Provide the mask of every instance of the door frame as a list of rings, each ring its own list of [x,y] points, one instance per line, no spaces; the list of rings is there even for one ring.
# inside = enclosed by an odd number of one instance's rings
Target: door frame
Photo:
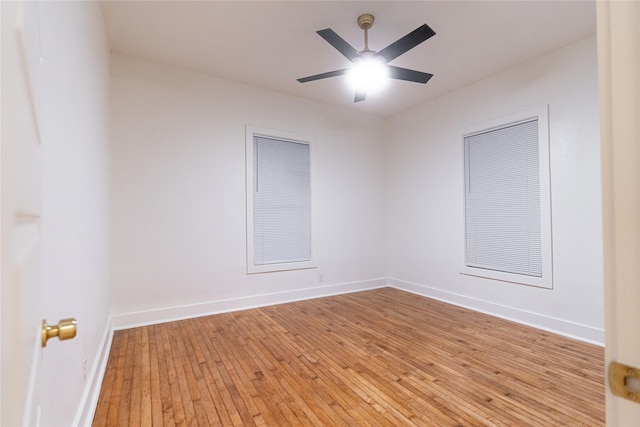
[[[640,280],[640,1],[596,1],[600,106],[603,221],[604,294],[605,314],[605,360],[606,366],[615,361],[636,367],[640,366]],[[614,395],[606,385],[606,413],[607,425],[615,426],[636,425],[640,417],[640,405]]]

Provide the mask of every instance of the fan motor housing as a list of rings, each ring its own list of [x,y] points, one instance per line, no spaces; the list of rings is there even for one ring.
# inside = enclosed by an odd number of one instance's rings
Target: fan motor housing
[[[364,30],[367,30],[372,27],[372,26],[374,22],[374,16],[371,14],[362,14],[357,18],[357,22],[359,27]]]

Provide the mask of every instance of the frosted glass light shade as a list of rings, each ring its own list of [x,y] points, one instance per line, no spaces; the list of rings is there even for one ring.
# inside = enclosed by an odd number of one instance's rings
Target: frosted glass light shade
[[[356,61],[348,74],[349,83],[352,88],[359,92],[364,92],[369,94],[374,93],[382,89],[387,83],[389,75],[388,69],[383,61],[377,58],[369,57]]]

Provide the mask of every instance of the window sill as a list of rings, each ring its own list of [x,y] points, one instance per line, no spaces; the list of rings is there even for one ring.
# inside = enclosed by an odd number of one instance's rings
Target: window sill
[[[523,275],[489,270],[480,268],[468,267],[464,266],[459,274],[463,275],[499,281],[547,289],[553,289],[553,283],[551,278],[529,276]]]
[[[254,274],[274,272],[289,271],[307,269],[317,268],[316,262],[311,261],[305,261],[301,262],[281,263],[276,264],[254,265],[248,265],[247,270],[247,274]]]

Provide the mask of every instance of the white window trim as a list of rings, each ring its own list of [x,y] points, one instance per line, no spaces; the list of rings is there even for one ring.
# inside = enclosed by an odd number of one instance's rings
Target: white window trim
[[[302,135],[284,131],[270,129],[247,125],[245,133],[246,192],[246,242],[247,264],[247,273],[251,274],[295,270],[315,268],[317,267],[315,260],[315,240],[313,221],[313,145],[308,138]],[[254,171],[254,158],[253,154],[254,136],[259,136],[306,144],[309,145],[310,159],[311,203],[311,261],[292,262],[261,265],[255,265],[254,246],[254,237],[253,208],[254,204],[253,195]]]
[[[548,106],[544,106],[463,128],[461,132],[461,144],[464,154],[464,141],[465,137],[484,131],[489,131],[535,118],[538,120],[538,132],[540,195],[541,244],[542,256],[542,277],[536,277],[466,266],[465,243],[462,244],[462,269],[461,274],[501,281],[549,289],[553,289],[552,240],[552,226],[551,203],[549,133]],[[463,184],[462,198],[463,218],[465,218],[464,210],[465,202],[465,189]],[[464,176],[464,155],[461,156],[463,176]],[[463,236],[466,236],[466,226],[463,220]]]

